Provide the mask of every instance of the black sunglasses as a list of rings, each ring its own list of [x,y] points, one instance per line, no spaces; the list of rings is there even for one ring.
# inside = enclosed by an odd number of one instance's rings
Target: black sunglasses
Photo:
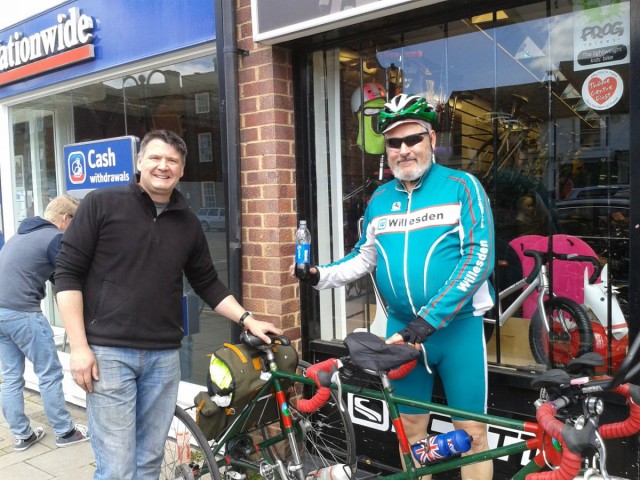
[[[417,134],[414,134],[403,137],[394,137],[386,138],[385,141],[386,146],[390,148],[397,149],[401,148],[403,143],[408,147],[412,147],[422,142],[424,135],[429,134],[429,131],[425,131]]]

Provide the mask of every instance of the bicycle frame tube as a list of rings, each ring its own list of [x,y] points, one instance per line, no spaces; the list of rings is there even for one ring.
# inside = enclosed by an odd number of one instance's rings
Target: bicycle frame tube
[[[543,319],[543,323],[545,327],[548,335],[552,329],[550,322],[544,303],[544,297],[549,295],[549,279],[548,279],[546,267],[543,265],[540,272],[539,276],[541,277],[542,286],[541,286],[537,300],[537,307],[539,312]],[[551,319],[551,324],[553,321]]]
[[[258,393],[247,405],[240,414],[225,431],[223,436],[213,444],[211,448],[214,455],[219,455],[226,444],[230,439],[241,433],[239,426],[243,425],[252,411],[252,405],[261,399],[264,395],[273,395],[272,390],[275,390],[275,395],[277,407],[280,412],[280,416],[282,429],[280,434],[274,436],[264,440],[257,446],[263,452],[287,438],[294,441],[295,432],[292,423],[291,417],[280,381],[285,376],[277,375],[282,372],[273,372],[270,380],[266,382]],[[224,457],[217,462],[219,467],[226,466],[228,461],[233,465],[254,469],[255,466],[237,459],[232,459]],[[300,381],[295,374],[292,374],[297,381]],[[268,458],[268,454],[263,457]]]
[[[531,293],[541,285],[540,273],[527,287],[524,291],[522,291],[510,306],[505,311],[500,313],[499,318],[499,325],[502,326],[515,312],[524,302],[528,298]],[[499,293],[499,302],[509,295],[521,289],[526,283],[526,279],[522,279]]]
[[[537,438],[533,438],[483,452],[464,456],[441,463],[418,468],[414,467],[411,452],[400,420],[400,416],[397,405],[407,405],[424,410],[463,418],[497,426],[504,427],[535,434],[538,430],[537,423],[517,420],[486,414],[469,412],[444,405],[413,400],[406,397],[394,395],[391,388],[383,388],[381,391],[343,384],[339,387],[342,392],[355,394],[372,399],[380,400],[386,403],[401,446],[401,453],[409,470],[385,476],[387,480],[406,480],[408,474],[412,479],[424,475],[446,471],[470,464],[525,452],[539,448],[539,442]],[[290,380],[311,385],[316,385],[313,379],[278,370],[272,373],[276,377]],[[334,390],[339,390],[337,384],[332,384],[330,388]]]

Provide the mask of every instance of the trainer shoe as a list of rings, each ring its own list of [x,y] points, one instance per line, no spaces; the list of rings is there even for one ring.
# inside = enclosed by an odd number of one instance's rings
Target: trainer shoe
[[[64,436],[56,436],[56,443],[57,447],[66,447],[74,445],[89,440],[88,428],[85,426],[80,424],[76,424],[74,429],[71,432]]]
[[[41,440],[45,436],[45,432],[43,427],[38,427],[33,430],[31,436],[26,439],[14,439],[14,451],[23,451],[27,449]]]

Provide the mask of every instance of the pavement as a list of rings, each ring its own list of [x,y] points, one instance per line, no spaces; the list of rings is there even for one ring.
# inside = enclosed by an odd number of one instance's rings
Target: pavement
[[[14,452],[13,447],[14,439],[3,416],[0,415],[0,479],[8,479],[12,478],[34,480],[70,479],[77,480],[92,480],[95,469],[94,455],[89,441],[63,448],[58,448],[55,443],[55,435],[47,420],[39,393],[31,390],[25,389],[25,412],[30,419],[32,428],[40,426],[44,427],[46,434],[40,442],[21,452]],[[76,423],[87,425],[86,410],[81,407],[67,403],[67,407],[72,417]]]

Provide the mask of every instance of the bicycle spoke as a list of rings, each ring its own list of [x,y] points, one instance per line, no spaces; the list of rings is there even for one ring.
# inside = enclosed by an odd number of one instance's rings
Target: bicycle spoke
[[[160,480],[221,480],[217,468],[211,468],[216,464],[208,443],[188,412],[176,406],[176,411],[165,445],[165,450],[161,469]]]
[[[564,366],[572,359],[592,350],[594,339],[590,320],[586,312],[574,301],[564,297],[554,297],[546,302],[544,317],[541,312],[536,311],[531,320],[529,336],[531,350],[536,362],[547,366],[551,368]],[[550,325],[550,329],[547,328],[547,320]]]
[[[305,472],[341,463],[355,466],[355,436],[352,425],[347,413],[341,411],[334,392],[327,403],[317,411],[309,414],[301,412],[296,408],[296,399],[301,397],[304,393],[302,384],[295,384],[290,399],[290,406],[294,420],[298,427],[300,440],[298,446]],[[308,366],[305,362],[300,362],[299,373],[303,373]]]

